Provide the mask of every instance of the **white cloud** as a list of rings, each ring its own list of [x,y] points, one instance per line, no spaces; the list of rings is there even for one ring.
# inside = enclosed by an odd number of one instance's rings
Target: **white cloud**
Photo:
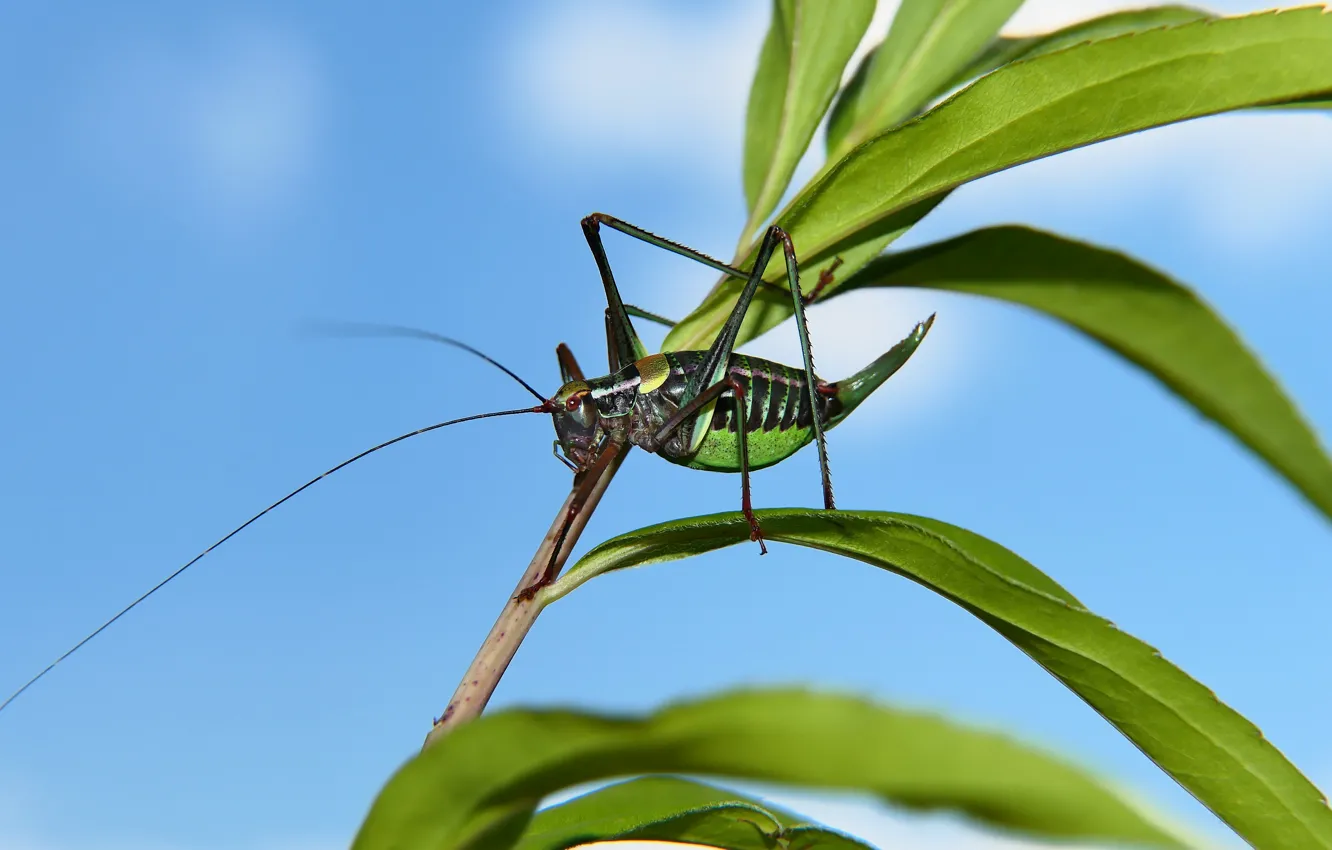
[[[507,95],[512,111],[533,143],[586,152],[586,161],[598,169],[646,169],[658,164],[706,166],[730,177],[738,173],[745,103],[755,55],[767,22],[767,5],[754,0],[685,15],[667,5],[615,4],[570,0],[549,6],[516,35],[510,50],[518,57]],[[1332,122],[1323,114],[1274,114],[1225,117],[1155,130],[1022,166],[1017,178],[988,178],[964,196],[970,205],[987,204],[1015,191],[1032,195],[1034,187],[1057,185],[1073,200],[1094,193],[1097,204],[1142,204],[1165,194],[1197,238],[1241,251],[1261,251],[1315,219],[1332,186],[1332,161],[1323,154],[1332,147]],[[1029,0],[1008,27],[1014,31],[1041,30],[1118,9],[1160,4],[1099,0]],[[858,55],[886,33],[896,2],[882,2]],[[1233,14],[1263,7],[1262,0],[1219,0],[1208,7]],[[797,181],[815,169],[819,153],[815,149],[797,174]],[[725,191],[734,191],[734,180],[726,180]]]
[[[504,94],[518,135],[536,145],[556,144],[568,150],[583,151],[600,166],[633,165],[664,158],[732,169],[739,160],[748,91],[759,46],[768,25],[769,5],[761,0],[745,0],[690,9],[686,14],[667,4],[625,4],[599,0],[564,0],[546,5],[511,34]],[[1158,5],[1162,2],[1113,0],[1028,0],[1004,30],[1019,33],[1045,30],[1119,9]],[[846,69],[848,79],[867,51],[885,37],[900,0],[880,0],[865,36]],[[1262,2],[1223,1],[1211,7],[1232,11],[1261,8]]]
[[[513,35],[506,84],[511,117],[520,137],[541,148],[555,144],[567,152],[582,153],[599,167],[682,160],[692,164],[724,163],[729,174],[737,170],[750,74],[766,24],[767,4],[753,0],[720,9],[701,7],[684,16],[670,6],[576,0],[546,6]]]
[[[131,195],[198,204],[207,214],[238,221],[279,209],[291,200],[309,174],[316,159],[324,95],[319,66],[307,46],[270,30],[251,28],[213,33],[200,44],[127,43],[115,54],[92,63],[76,130],[83,155],[105,176]]]

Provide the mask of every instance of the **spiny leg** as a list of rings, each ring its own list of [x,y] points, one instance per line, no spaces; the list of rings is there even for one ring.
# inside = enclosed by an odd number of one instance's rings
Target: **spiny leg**
[[[601,213],[593,213],[582,220],[584,228],[588,227],[590,222],[605,225],[629,236],[704,264],[724,274],[741,279],[747,279],[748,273],[722,262],[703,253],[657,235],[617,218]]]
[[[632,317],[641,318],[671,328],[678,323],[660,315],[642,309],[630,304],[625,304],[625,311]]]
[[[622,356],[620,352],[620,339],[626,336],[618,329],[622,326],[615,320],[613,309],[608,307],[605,312],[605,320],[607,337],[609,369],[612,374],[618,371],[629,361],[622,361]],[[675,323],[670,320],[628,304],[623,304],[624,313],[628,316],[644,318],[673,328]],[[637,339],[635,332],[633,339]]]
[[[830,265],[820,271],[818,279],[814,288],[808,295],[802,295],[802,303],[806,306],[810,305],[819,297],[823,290],[835,280],[835,272],[843,263],[843,257],[837,256]]]
[[[533,583],[518,593],[515,598],[519,601],[531,601],[538,591],[552,583],[556,578],[558,560],[574,521],[583,509],[588,499],[606,468],[619,453],[625,450],[625,445],[609,438],[598,451],[596,461],[584,471],[578,473],[575,478],[575,492],[561,525],[546,565],[540,577]]]
[[[555,576],[555,565],[558,558],[558,554],[564,545],[575,518],[582,507],[583,501],[575,499],[570,505],[564,516],[557,538],[552,548],[550,557],[542,573],[535,582],[520,591],[514,598],[519,601],[531,601],[539,590],[554,582]]]
[[[603,284],[607,300],[606,323],[608,338],[608,361],[612,372],[647,355],[647,351],[637,336],[619,293],[601,238],[597,219],[590,216],[583,219],[581,224],[585,237],[594,256]]]
[[[782,243],[787,269],[788,283],[792,295],[798,335],[807,377],[806,390],[809,394],[812,413],[812,421],[818,450],[825,509],[834,511],[835,507],[819,400],[816,390],[817,380],[815,373],[804,308],[805,303],[801,294],[796,254],[790,236],[785,231],[773,227]]]
[[[705,265],[731,277],[746,280],[746,287],[737,303],[737,308],[742,304],[741,315],[746,310],[758,287],[762,286],[780,293],[783,288],[762,278],[772,252],[775,226],[766,231],[753,270],[746,272],[695,250],[614,217],[601,213],[593,213],[582,220],[581,225],[597,264],[606,291],[608,307],[606,312],[608,347],[611,372],[618,371],[622,366],[646,356],[646,351],[631,323],[631,316],[645,319],[673,328],[676,323],[661,316],[623,302],[614,279],[600,234],[600,225],[605,225],[624,234]],[[800,297],[803,304],[811,304],[834,279],[834,272],[843,263],[839,256],[821,273],[814,289],[809,295]],[[695,392],[707,384],[703,381],[694,386]]]
[[[753,511],[752,505],[749,472],[748,449],[748,404],[744,387],[732,375],[727,382],[731,387],[736,406],[735,419],[739,454],[742,491],[742,511],[750,526],[751,532],[751,540],[759,542],[762,555],[768,553],[758,521]]]
[[[736,339],[746,313],[762,280],[762,275],[778,243],[786,234],[774,225],[768,229],[760,246],[755,263],[735,306],[685,388],[681,408],[662,426],[657,443],[663,442],[686,418],[695,417],[695,427],[709,427],[711,418],[699,422],[698,414],[708,402],[712,401],[727,389],[733,389],[737,402],[737,430],[742,480],[742,508],[751,528],[751,538],[760,542],[762,553],[767,552],[757,520],[753,513],[750,497],[746,424],[748,419],[744,389],[728,371]],[[815,419],[819,408],[813,407]]]
[[[733,309],[698,368],[689,379],[684,398],[686,402],[706,388],[724,379],[740,328],[762,280],[762,276],[783,232],[775,226],[768,229],[760,245],[755,264]]]
[[[581,220],[585,233],[590,229],[595,231],[598,225],[602,224],[631,237],[703,264],[730,277],[746,281],[751,273],[725,263],[701,252],[660,236],[617,218],[603,213],[593,213]],[[670,325],[674,325],[653,314],[645,314],[640,317]],[[782,290],[781,286],[761,280],[761,285],[778,291]],[[638,315],[633,307],[626,305],[629,315]]]
[[[736,404],[735,419],[739,453],[742,494],[742,511],[751,528],[751,539],[760,543],[761,554],[766,554],[767,550],[757,518],[753,511],[750,486],[747,439],[748,405],[744,386],[732,375],[728,375],[679,408],[661,427],[653,436],[651,444],[645,447],[648,451],[655,452],[687,421],[695,420],[699,411],[708,404],[715,401],[727,390],[731,391]]]

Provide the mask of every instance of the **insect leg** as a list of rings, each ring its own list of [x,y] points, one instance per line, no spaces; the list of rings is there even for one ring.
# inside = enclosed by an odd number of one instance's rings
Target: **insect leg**
[[[636,316],[670,326],[675,324],[662,317],[623,303],[599,232],[602,223],[614,229],[662,248],[698,261],[731,276],[747,279],[753,275],[722,263],[706,255],[660,237],[615,218],[597,212],[584,218],[581,225],[598,267],[606,293],[608,307],[606,313],[608,341],[608,360],[612,372],[647,355],[647,351],[633,328],[630,316]],[[760,275],[758,283],[781,291],[781,288],[762,280]],[[766,258],[758,267],[766,268]]]
[[[731,391],[736,404],[735,416],[740,466],[742,493],[742,511],[750,526],[752,540],[759,542],[762,555],[767,552],[760,527],[752,508],[749,472],[747,437],[748,407],[744,386],[733,376],[727,376],[679,408],[661,427],[653,436],[651,445],[646,447],[648,451],[655,452],[686,422],[695,419],[699,411],[727,391]]]
[[[557,439],[553,441],[553,456],[569,469],[576,474],[579,468],[562,454],[560,441]]]
[[[599,223],[637,239],[701,263],[727,275],[741,279],[747,279],[748,273],[722,262],[703,253],[657,235],[619,219],[602,213],[594,213],[583,219],[584,228],[588,227],[589,222]]]
[[[827,267],[821,270],[814,289],[806,295],[802,295],[802,301],[805,306],[812,304],[820,295],[825,288],[833,283],[836,271],[843,263],[843,257],[837,256]]]
[[[748,406],[744,388],[739,381],[733,377],[728,378],[728,383],[732,390],[736,408],[735,416],[739,455],[742,492],[742,511],[750,526],[752,539],[760,543],[761,554],[767,553],[760,527],[752,508],[748,456]]]
[[[722,262],[706,254],[655,234],[617,218],[603,213],[593,213],[583,220],[585,229],[590,221],[603,224],[626,235],[700,263],[731,277],[745,281],[750,273]],[[763,280],[760,285],[781,291],[781,287]],[[641,317],[656,321],[655,316],[645,315]],[[629,311],[631,315],[636,315],[631,307]]]
[[[834,510],[835,506],[826,448],[826,442],[820,414],[819,399],[816,390],[817,385],[804,308],[805,303],[801,293],[797,260],[791,237],[786,232],[774,227],[777,237],[781,240],[787,268],[788,284],[791,292],[796,320],[796,326],[806,372],[806,390],[810,396],[813,428],[817,442],[825,510]]]
[[[581,224],[585,237],[594,256],[605,290],[608,305],[606,313],[608,340],[608,360],[612,372],[647,355],[647,350],[638,337],[618,291],[599,231],[599,222],[590,216],[583,219]]]
[[[768,229],[760,246],[755,264],[748,277],[744,288],[727,320],[722,327],[699,367],[690,379],[683,400],[687,402],[706,388],[722,380],[725,375],[740,327],[762,279],[763,274],[783,232],[775,226]]]
[[[598,452],[596,460],[592,466],[576,475],[574,485],[575,491],[565,515],[545,568],[536,581],[518,593],[515,598],[520,601],[530,601],[538,591],[552,583],[557,576],[561,554],[575,520],[584,508],[595,487],[607,468],[617,456],[627,449],[625,444],[612,439],[606,442]]]
[[[626,304],[625,307],[627,313],[632,317],[642,318],[667,327],[674,327],[677,323],[660,315],[647,311],[630,304]]]

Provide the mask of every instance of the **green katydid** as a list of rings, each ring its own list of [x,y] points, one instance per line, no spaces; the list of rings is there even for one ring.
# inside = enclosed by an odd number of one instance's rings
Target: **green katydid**
[[[763,552],[762,533],[751,506],[749,472],[779,463],[812,441],[817,443],[825,509],[835,509],[824,432],[840,422],[908,360],[930,328],[933,317],[917,325],[911,334],[860,372],[836,384],[819,380],[814,371],[804,308],[830,279],[824,277],[808,299],[802,293],[796,256],[790,236],[778,226],[767,228],[751,271],[745,272],[609,216],[594,213],[581,224],[598,266],[608,301],[606,317],[612,375],[588,380],[564,368],[565,383],[555,395],[553,415],[560,448],[575,470],[590,469],[607,443],[631,444],[689,468],[741,474],[742,509]],[[602,224],[745,281],[744,289],[709,350],[648,354],[633,329],[629,307],[622,302],[599,234]],[[803,369],[733,353],[742,321],[760,285],[767,285],[762,276],[779,244],[782,248],[803,359]]]
[[[404,434],[359,453],[309,481],[250,518],[162,580],[69,649],[0,704],[0,711],[65,659],[202,558],[266,514],[329,475],[374,452],[417,435],[467,421],[526,413],[551,414],[557,436],[555,455],[577,474],[591,473],[631,445],[690,468],[741,474],[742,510],[763,553],[767,553],[751,502],[749,472],[779,463],[813,441],[817,443],[825,510],[835,510],[824,432],[838,424],[910,358],[932,325],[934,316],[917,325],[908,336],[862,370],[838,383],[819,380],[814,369],[804,309],[831,280],[831,269],[824,272],[808,297],[802,293],[796,254],[790,236],[777,225],[767,228],[750,271],[746,272],[613,217],[598,213],[583,218],[582,227],[597,264],[607,297],[606,322],[610,375],[586,379],[569,349],[561,343],[557,349],[563,386],[549,399],[498,361],[455,339],[411,328],[372,326],[372,333],[413,336],[441,342],[471,353],[506,373],[542,403],[532,407],[478,414],[442,422]],[[734,308],[709,349],[648,354],[631,323],[631,315],[666,324],[670,321],[628,305],[620,297],[600,235],[601,224],[700,263],[746,282]],[[783,252],[804,367],[792,367],[733,352],[741,325],[760,285],[786,291],[762,277],[779,244]],[[555,579],[555,559],[579,505],[573,503],[544,574],[518,596],[527,600]]]

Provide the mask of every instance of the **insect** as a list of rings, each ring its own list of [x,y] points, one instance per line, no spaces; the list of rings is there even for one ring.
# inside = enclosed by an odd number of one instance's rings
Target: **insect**
[[[498,361],[459,340],[411,328],[366,325],[374,335],[407,335],[437,341],[463,350],[502,370],[541,402],[537,406],[477,414],[434,424],[385,441],[350,458],[309,481],[250,518],[162,580],[69,649],[0,704],[1,711],[64,660],[201,559],[271,511],[328,476],[366,456],[412,437],[466,421],[528,413],[550,413],[556,433],[555,455],[577,475],[593,473],[631,445],[678,464],[706,471],[740,473],[742,511],[762,553],[766,553],[761,527],[752,507],[749,472],[779,463],[813,441],[817,444],[825,510],[835,510],[824,433],[842,421],[911,357],[931,327],[934,315],[917,325],[910,334],[862,370],[839,382],[825,382],[815,375],[804,309],[830,281],[838,260],[823,273],[808,297],[802,293],[797,259],[791,237],[777,225],[767,228],[751,270],[744,271],[608,215],[593,213],[582,220],[582,228],[595,259],[608,301],[605,313],[610,375],[586,379],[569,349],[561,343],[557,350],[563,386],[549,399]],[[735,306],[709,349],[649,354],[634,330],[631,315],[669,325],[670,321],[622,302],[601,238],[602,225],[701,263],[745,283]],[[792,297],[803,367],[793,367],[733,352],[740,327],[760,287],[768,287]],[[544,574],[518,596],[527,600],[555,578],[556,556],[580,505],[573,502]],[[786,288],[764,281],[762,275],[780,246],[788,275]]]

